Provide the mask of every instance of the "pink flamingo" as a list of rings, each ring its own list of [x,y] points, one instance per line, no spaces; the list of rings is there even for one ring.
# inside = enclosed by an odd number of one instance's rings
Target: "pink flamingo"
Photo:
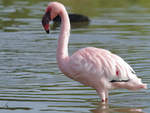
[[[102,49],[93,47],[89,47],[81,49],[76,52],[71,56],[68,55],[68,44],[70,32],[70,23],[69,18],[67,12],[65,8],[61,3],[55,2],[50,2],[48,6],[42,20],[42,24],[47,33],[49,33],[49,21],[52,20],[58,15],[60,16],[62,21],[61,26],[61,30],[59,36],[56,57],[58,64],[59,68],[64,74],[70,78],[90,87],[94,88],[103,101],[101,102],[106,102],[108,99],[108,90],[113,89],[119,88],[123,88],[131,90],[135,90],[142,89],[142,88],[147,89],[147,84],[142,84],[141,79],[136,76],[134,71],[130,66],[130,65],[125,62],[122,58],[114,54],[109,51]]]

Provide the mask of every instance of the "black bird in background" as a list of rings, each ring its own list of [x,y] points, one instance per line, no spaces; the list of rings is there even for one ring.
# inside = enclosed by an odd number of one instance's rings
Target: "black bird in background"
[[[70,22],[75,22],[73,23],[78,22],[89,22],[90,21],[88,17],[80,14],[76,14],[70,13],[69,16]],[[56,16],[53,21],[56,22],[61,22],[61,20],[60,16]]]

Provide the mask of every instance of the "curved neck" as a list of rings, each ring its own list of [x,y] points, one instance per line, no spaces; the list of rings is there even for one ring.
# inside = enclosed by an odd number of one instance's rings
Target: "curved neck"
[[[59,16],[60,14],[61,20],[61,29],[58,40],[57,51],[56,55],[58,64],[59,66],[63,65],[66,58],[68,58],[68,46],[70,31],[70,21],[66,10],[65,8],[60,12]]]

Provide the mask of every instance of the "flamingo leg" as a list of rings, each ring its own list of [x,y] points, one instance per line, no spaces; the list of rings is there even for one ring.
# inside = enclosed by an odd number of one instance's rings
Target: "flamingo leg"
[[[108,90],[97,90],[97,92],[99,96],[99,98],[100,96],[103,103],[104,101],[104,103],[108,101]]]
[[[102,102],[106,102],[106,95],[105,90],[97,90],[97,92],[99,96],[100,97],[101,97]]]
[[[108,101],[108,90],[105,90],[105,101]]]
[[[102,103],[103,102],[107,101],[105,100],[106,98],[105,92],[101,92],[101,94],[100,94],[102,99]]]

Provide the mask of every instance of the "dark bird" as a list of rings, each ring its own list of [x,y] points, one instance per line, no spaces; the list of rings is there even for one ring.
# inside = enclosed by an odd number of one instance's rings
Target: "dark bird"
[[[88,17],[80,14],[76,14],[70,13],[69,16],[70,22],[89,22],[90,20]],[[53,21],[56,22],[61,22],[61,17],[59,15],[55,17]]]

